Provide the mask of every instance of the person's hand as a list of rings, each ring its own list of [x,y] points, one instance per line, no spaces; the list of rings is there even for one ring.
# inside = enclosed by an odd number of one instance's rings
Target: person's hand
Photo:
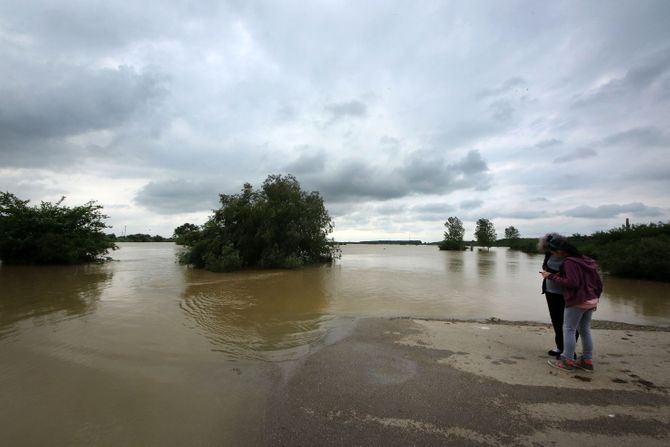
[[[545,279],[549,277],[552,273],[545,271],[541,271],[543,272],[539,272]]]

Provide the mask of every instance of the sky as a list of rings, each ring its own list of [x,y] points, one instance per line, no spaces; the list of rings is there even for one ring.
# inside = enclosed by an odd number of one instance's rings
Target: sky
[[[66,197],[63,205],[76,206],[94,200],[103,206],[111,232],[170,235],[182,223],[203,224],[219,204],[219,194],[236,194],[246,181],[258,188],[269,174],[294,174],[305,191],[319,191],[335,225],[334,240],[419,239],[426,242],[442,240],[448,216],[461,218],[469,240],[479,218],[491,219],[500,238],[508,225],[517,228],[523,238],[552,232],[588,234],[630,223],[670,222],[670,1],[592,1],[391,1],[190,1],[0,0],[0,189],[36,204]]]

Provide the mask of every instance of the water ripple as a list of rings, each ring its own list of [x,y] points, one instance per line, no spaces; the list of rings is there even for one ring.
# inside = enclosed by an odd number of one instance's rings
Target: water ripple
[[[284,360],[302,356],[307,351],[307,346],[321,339],[325,332],[325,324],[332,318],[323,314],[324,294],[319,281],[312,281],[313,275],[304,276],[293,274],[276,273],[245,275],[242,280],[235,276],[225,281],[198,281],[191,283],[184,294],[180,306],[213,345],[213,350],[224,353],[232,358],[250,358],[266,360]]]

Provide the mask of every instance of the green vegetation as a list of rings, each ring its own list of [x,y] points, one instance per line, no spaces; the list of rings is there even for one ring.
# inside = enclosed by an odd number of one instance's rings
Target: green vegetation
[[[615,276],[664,281],[670,281],[670,223],[655,223],[626,226],[603,232],[597,232],[590,236],[573,235],[569,239],[585,254],[597,260],[602,269]]]
[[[175,234],[186,249],[180,256],[180,262],[213,271],[229,271],[247,267],[276,268],[295,268],[307,264],[330,261],[338,254],[338,248],[326,237],[333,231],[333,223],[318,192],[307,193],[301,190],[299,182],[293,176],[271,175],[265,180],[260,191],[256,191],[246,182],[239,195],[220,195],[221,206],[207,222],[196,230],[186,224],[175,229]]]
[[[115,242],[173,242],[173,239],[164,237],[157,235],[152,236],[148,234],[135,233],[137,234],[133,234],[122,236],[117,236],[114,234],[110,234],[106,236]]]
[[[601,268],[608,273],[615,276],[662,281],[670,282],[670,223],[658,223],[627,225],[606,231],[597,232],[589,236],[576,234],[569,237],[570,241],[584,254],[597,260]],[[507,238],[496,241],[496,246],[505,246],[528,253],[537,253],[537,238]]]
[[[514,227],[515,226],[511,226],[506,228],[505,228],[504,232],[506,240],[513,241],[517,240],[521,237],[520,236],[519,230]]]
[[[380,245],[421,245],[424,243],[420,240],[414,240],[408,239],[410,240],[372,240],[356,242],[351,244],[359,244]]]
[[[453,216],[448,218],[444,225],[448,229],[444,233],[444,240],[439,245],[439,250],[455,250],[460,251],[465,250],[465,245],[463,238],[465,231],[462,222],[458,217]]]
[[[193,245],[198,239],[200,230],[198,226],[190,223],[186,223],[174,229],[173,236],[174,241],[178,245]]]
[[[501,239],[497,241],[495,246],[504,247],[508,247],[512,250],[516,250],[521,251],[527,253],[538,253],[537,248],[538,238],[522,238],[518,238],[508,239]]]
[[[516,250],[531,253],[537,253],[537,244],[538,240],[535,238],[521,238],[519,230],[512,226],[505,228],[505,238],[497,241],[496,242],[495,246],[507,246],[512,250]]]
[[[103,261],[109,250],[115,250],[117,245],[104,234],[103,230],[108,227],[103,221],[108,217],[101,212],[102,206],[92,202],[71,208],[62,205],[64,197],[54,204],[47,202],[41,202],[40,206],[29,206],[27,200],[21,200],[9,192],[2,192],[0,196],[0,259],[6,263],[55,264],[76,264]]]
[[[474,235],[475,235],[478,245],[485,247],[490,250],[490,247],[496,244],[497,235],[493,224],[490,220],[482,218],[477,221]]]

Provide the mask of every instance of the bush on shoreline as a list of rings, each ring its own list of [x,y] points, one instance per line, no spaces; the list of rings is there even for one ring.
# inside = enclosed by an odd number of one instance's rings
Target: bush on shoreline
[[[2,192],[0,196],[0,259],[6,263],[35,264],[76,264],[105,261],[108,251],[118,248],[103,231],[107,226],[103,221],[108,217],[101,212],[102,206],[92,202],[70,208],[62,205],[64,198],[55,203],[43,202],[38,206],[28,206],[29,200],[21,200],[9,192]]]
[[[626,226],[605,231],[597,232],[590,236],[573,235],[570,239],[583,253],[596,259],[599,263],[602,269],[615,276],[662,281],[670,282],[670,223],[655,223]]]
[[[569,237],[570,241],[584,254],[597,260],[600,266],[604,271],[613,276],[670,282],[670,223],[655,223],[624,226],[605,231],[597,232],[589,236],[576,234]],[[497,241],[496,246],[506,246],[514,250],[520,250],[526,253],[533,254],[537,253],[537,238],[522,238],[515,240],[502,239]]]

